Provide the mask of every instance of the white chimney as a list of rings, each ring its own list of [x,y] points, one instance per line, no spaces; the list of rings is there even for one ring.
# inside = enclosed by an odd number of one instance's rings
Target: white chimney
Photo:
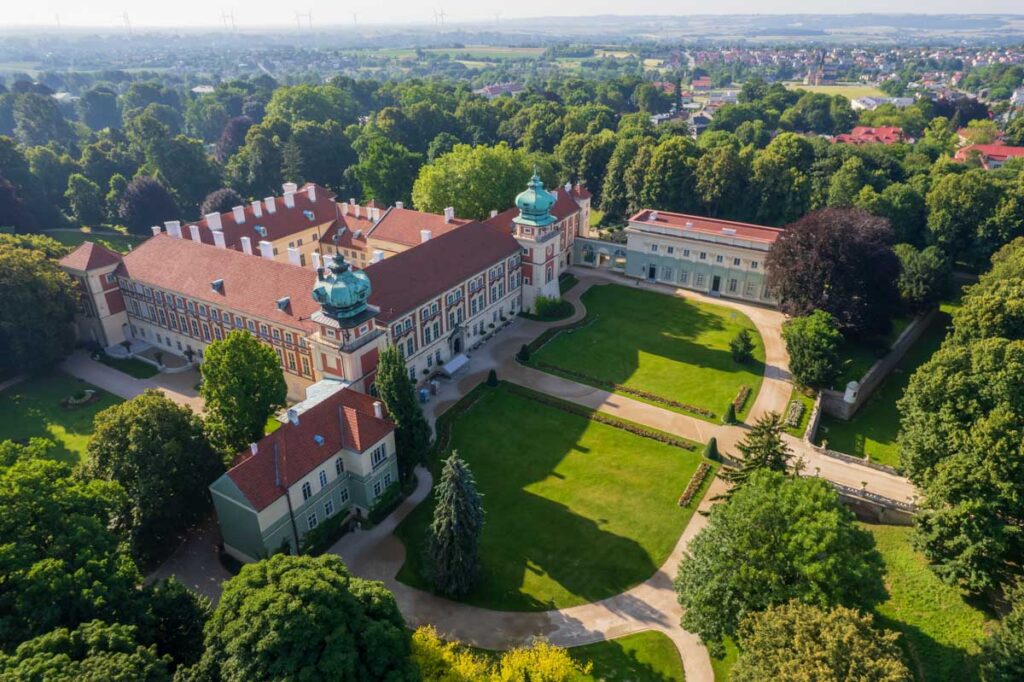
[[[294,208],[295,205],[294,192],[284,192],[284,202],[287,208]]]
[[[295,247],[289,247],[287,251],[288,251],[288,258],[290,263],[294,265],[300,265],[301,261],[300,250]]]
[[[192,241],[197,242],[201,242],[200,238],[199,229],[197,225],[193,224],[194,225],[188,225]]]
[[[254,442],[250,444],[250,450],[252,455],[256,455],[258,452],[258,443]]]
[[[651,210],[648,216],[648,220],[651,221],[657,221],[659,216],[659,212],[655,210]]]
[[[311,259],[314,270],[318,270],[321,266],[321,257],[319,252],[314,251],[311,255]]]
[[[492,209],[490,212],[490,218],[493,218],[497,216],[499,214],[498,213],[497,209]]]
[[[223,231],[218,230],[213,232],[213,237],[215,246],[221,248],[226,248],[225,237]]]
[[[348,203],[351,205],[355,205],[355,199],[351,197],[350,196]]]
[[[454,219],[454,211],[453,207],[446,207],[444,210],[444,219],[446,223],[451,223]]]
[[[395,203],[395,207],[399,209],[404,209],[404,202],[402,201],[396,201]]]
[[[271,242],[267,241],[260,241],[258,245],[259,245],[260,253],[263,258],[269,259],[273,259],[273,247]]]
[[[248,255],[252,255],[252,245],[250,237],[244,236],[240,238],[241,247],[244,253]]]
[[[262,217],[263,213],[262,208],[262,203],[258,200],[254,200],[251,204],[253,212],[255,217],[258,218]]]
[[[570,182],[566,182],[564,186],[564,189],[566,193],[571,193],[572,188],[572,184]]]
[[[181,239],[182,237],[180,222],[178,221],[165,221],[165,226],[168,234],[175,238]]]
[[[283,193],[287,194],[288,193],[293,193],[297,192],[298,188],[296,183],[291,182],[287,182],[282,184]]]
[[[315,203],[317,199],[316,198],[316,186],[310,183],[306,188],[308,198],[311,203]]]
[[[265,197],[264,200],[265,207],[268,214],[274,214],[276,211],[276,205],[274,197]]]
[[[207,222],[209,229],[216,231],[222,230],[221,217],[219,213],[211,213],[204,216]]]
[[[245,218],[244,206],[236,206],[232,208],[234,220],[238,225],[244,224]]]
[[[360,216],[360,206],[358,205],[353,205],[353,214],[355,218],[359,218]]]
[[[290,423],[294,425],[298,425],[300,421],[299,418],[299,414],[296,409],[291,408],[287,410],[287,417]]]
[[[432,238],[432,231],[424,229],[425,230],[420,230],[421,243],[424,243],[428,241]]]
[[[383,251],[379,250],[375,250],[373,253],[372,262],[379,262],[383,260],[385,256]]]
[[[373,406],[374,416],[379,419],[383,419],[383,405],[381,401],[374,401]]]
[[[381,208],[375,207],[372,209],[373,215],[373,219],[374,223],[376,223],[380,221],[381,214],[380,209]]]
[[[348,206],[350,206],[346,203],[342,203],[340,204],[342,216],[347,216],[348,214]]]

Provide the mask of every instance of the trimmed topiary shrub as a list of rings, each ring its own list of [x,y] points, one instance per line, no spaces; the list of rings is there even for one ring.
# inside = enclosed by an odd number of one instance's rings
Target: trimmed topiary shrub
[[[714,461],[720,461],[720,455],[717,448],[717,441],[715,437],[711,437],[705,446],[703,453],[703,456],[708,459]]]
[[[497,375],[495,369],[489,369],[488,375],[486,381],[487,386],[492,387],[498,386],[498,380]]]
[[[517,355],[517,360],[524,363],[529,361],[530,355],[530,350],[528,344],[523,344]]]
[[[734,404],[730,402],[727,406],[725,413],[722,419],[723,423],[728,424],[734,424],[736,421],[736,410]]]

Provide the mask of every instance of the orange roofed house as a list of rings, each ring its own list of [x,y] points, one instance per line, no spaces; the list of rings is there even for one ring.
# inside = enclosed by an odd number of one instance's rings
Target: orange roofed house
[[[909,141],[900,127],[892,126],[871,127],[867,126],[855,126],[851,132],[835,135],[833,142],[858,145],[865,144],[892,144]]]
[[[958,149],[954,157],[956,161],[963,162],[976,158],[983,168],[992,169],[1001,167],[1009,160],[1015,158],[1024,158],[1024,147],[998,144],[970,145]]]

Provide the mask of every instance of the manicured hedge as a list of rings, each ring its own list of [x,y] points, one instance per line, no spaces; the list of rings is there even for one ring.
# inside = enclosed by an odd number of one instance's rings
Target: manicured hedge
[[[678,503],[681,508],[689,505],[693,498],[700,489],[709,472],[711,471],[712,467],[708,462],[701,462],[697,469],[692,476],[686,488],[680,497]]]

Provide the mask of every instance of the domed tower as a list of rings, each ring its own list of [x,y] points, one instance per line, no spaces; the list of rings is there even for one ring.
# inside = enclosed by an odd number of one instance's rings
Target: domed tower
[[[374,319],[379,311],[368,303],[372,290],[370,279],[364,272],[353,270],[340,254],[335,256],[330,265],[318,269],[316,282],[313,287],[312,297],[322,308],[311,316],[311,321],[318,326],[310,338],[314,346],[314,356],[319,375],[323,378],[343,381],[356,390],[365,391],[368,380],[376,366],[376,358],[387,337],[377,327]]]
[[[522,248],[523,309],[533,311],[537,297],[560,298],[558,279],[560,272],[559,247],[557,218],[550,212],[558,199],[554,194],[544,189],[544,185],[535,168],[526,190],[520,193],[515,200],[520,214],[513,219],[515,230],[514,236]]]
[[[371,287],[370,281],[366,273],[354,271],[341,255],[336,255],[330,266],[318,268],[318,277],[312,293],[313,298],[321,307],[324,314],[340,322],[358,317],[367,310]]]

